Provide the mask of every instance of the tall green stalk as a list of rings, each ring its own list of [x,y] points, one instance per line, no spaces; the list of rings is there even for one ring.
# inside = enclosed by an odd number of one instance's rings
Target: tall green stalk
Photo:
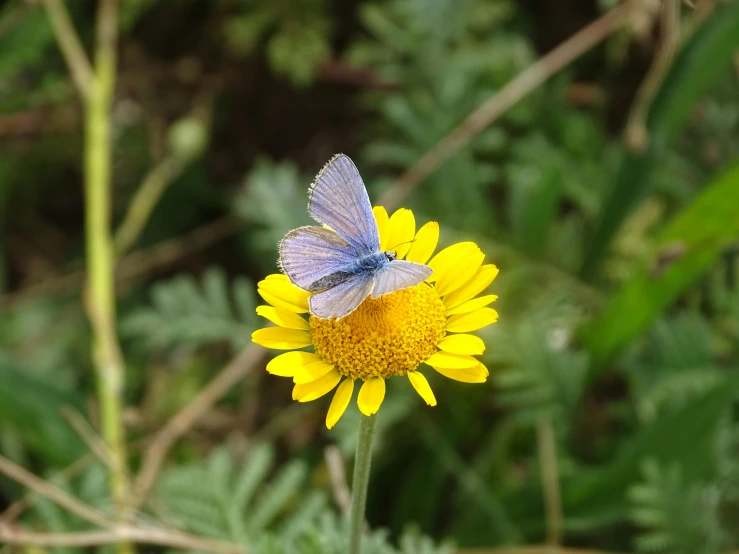
[[[94,64],[94,76],[86,105],[85,158],[86,239],[88,283],[86,302],[93,333],[93,356],[96,372],[102,431],[111,458],[110,477],[111,491],[119,519],[124,519],[128,497],[126,447],[121,415],[123,406],[124,370],[122,358],[116,335],[116,314],[114,280],[114,261],[110,222],[111,202],[111,162],[110,115],[115,83],[117,27],[117,0],[101,0],[99,6]],[[129,552],[131,547],[122,543],[118,552]]]
[[[352,499],[350,519],[350,545],[349,554],[361,554],[361,540],[364,524],[366,502],[370,471],[372,448],[376,419],[376,415],[368,416],[361,416],[352,484]]]

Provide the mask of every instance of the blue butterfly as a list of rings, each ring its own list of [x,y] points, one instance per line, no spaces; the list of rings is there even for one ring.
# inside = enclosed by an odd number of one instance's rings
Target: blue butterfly
[[[396,259],[395,252],[384,252],[380,249],[379,232],[366,189],[356,167],[349,157],[338,153],[320,171],[310,189],[308,209],[311,216],[324,226],[304,226],[289,232],[279,244],[280,266],[291,282],[300,288],[315,293],[309,300],[310,312],[319,318],[342,318],[354,311],[369,294],[374,298],[421,283],[434,272],[426,265]]]

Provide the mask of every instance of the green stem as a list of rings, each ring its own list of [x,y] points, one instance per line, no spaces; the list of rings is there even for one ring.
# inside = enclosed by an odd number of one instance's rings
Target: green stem
[[[350,545],[349,554],[360,554],[361,550],[360,544],[364,525],[366,500],[369,480],[373,439],[376,420],[376,416],[369,417],[362,415],[360,422],[352,485],[352,500],[350,520]]]
[[[111,491],[119,522],[125,520],[128,500],[127,458],[122,417],[124,380],[124,366],[116,334],[116,313],[114,279],[114,262],[110,220],[111,204],[111,165],[110,114],[115,82],[117,26],[117,0],[100,0],[98,16],[94,74],[86,107],[85,164],[86,238],[88,282],[86,300],[93,336],[93,356],[96,372],[102,433],[111,457],[110,480]],[[124,553],[132,551],[127,543],[121,541],[118,552]]]
[[[140,235],[156,205],[169,184],[181,173],[185,166],[180,159],[169,156],[162,160],[148,173],[135,195],[122,222],[119,227],[114,239],[115,253],[117,257],[122,257],[134,244]]]
[[[555,432],[551,419],[543,416],[537,423],[537,438],[546,517],[547,531],[547,544],[554,545],[561,544],[563,537],[563,516],[558,464]]]
[[[90,63],[70,18],[63,0],[41,0],[50,20],[55,37],[69,70],[75,85],[79,92],[83,101],[87,100],[94,77]]]

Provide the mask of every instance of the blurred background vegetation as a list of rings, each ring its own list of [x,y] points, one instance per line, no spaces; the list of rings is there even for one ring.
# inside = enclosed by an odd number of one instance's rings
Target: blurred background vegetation
[[[706,554],[739,550],[739,57],[739,2],[662,0],[559,0],[547,2],[503,0],[144,0],[2,0],[0,4],[0,475],[0,552],[74,553],[111,547],[62,545],[59,537],[81,537],[98,526],[51,494],[64,491],[106,518],[169,537],[138,548],[141,553],[179,550],[268,553],[344,553],[341,460],[350,467],[358,415],[353,405],[331,433],[324,428],[325,399],[305,405],[291,402],[290,386],[265,374],[266,352],[247,345],[257,325],[255,282],[276,270],[276,243],[286,231],[307,222],[306,191],[314,173],[337,151],[353,156],[374,199],[404,200],[420,221],[439,220],[444,243],[475,239],[501,271],[494,287],[501,321],[485,333],[490,383],[474,387],[444,380],[434,410],[394,379],[381,412],[368,509],[372,533],[366,553],[623,552]],[[93,80],[106,77],[96,19],[107,5],[118,33],[115,87],[110,108],[112,251],[103,240],[106,220],[88,221],[87,256],[84,218],[106,204],[92,193],[90,159],[104,159],[107,146],[89,124],[107,109]],[[576,59],[547,80],[510,89],[506,85],[563,42],[562,54]],[[113,419],[126,430],[118,445],[106,414],[106,360],[114,363],[120,346],[121,410]],[[457,130],[458,148],[443,142],[482,102],[499,102],[501,89],[509,101],[499,118]],[[105,261],[115,258],[115,311],[97,312],[106,300]],[[431,149],[430,170],[419,180],[406,173]],[[600,18],[592,45],[571,36]],[[45,478],[37,494],[28,494],[29,477],[19,467]],[[560,62],[548,56],[535,67],[545,70]]]

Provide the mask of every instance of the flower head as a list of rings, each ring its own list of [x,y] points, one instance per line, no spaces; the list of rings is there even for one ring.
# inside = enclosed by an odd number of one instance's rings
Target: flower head
[[[394,249],[398,258],[429,265],[435,272],[426,282],[373,299],[369,297],[352,313],[341,319],[323,319],[307,314],[309,293],[296,287],[282,274],[271,275],[258,284],[258,292],[268,304],[257,307],[257,313],[277,325],[255,331],[252,335],[253,342],[269,348],[292,351],[277,356],[267,364],[267,370],[274,375],[293,378],[293,399],[303,402],[314,400],[336,389],[326,419],[326,426],[332,428],[349,405],[356,380],[363,381],[357,400],[360,411],[368,416],[377,412],[385,396],[385,379],[394,376],[407,376],[411,384],[428,405],[436,405],[435,397],[419,366],[425,364],[448,378],[468,383],[486,382],[489,370],[475,357],[484,353],[485,345],[479,337],[469,334],[495,322],[499,314],[488,306],[497,299],[495,295],[477,296],[491,284],[499,270],[492,264],[483,265],[484,255],[474,242],[460,242],[433,255],[440,235],[437,222],[428,222],[416,232],[414,214],[408,209],[399,209],[390,218],[382,206],[373,209],[378,224],[381,250]],[[313,346],[313,352],[299,350]]]

